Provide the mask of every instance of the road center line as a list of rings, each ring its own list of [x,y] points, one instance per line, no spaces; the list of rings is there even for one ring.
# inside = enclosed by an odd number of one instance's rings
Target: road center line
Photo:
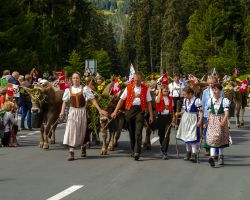
[[[26,138],[28,136],[24,135],[22,135],[17,137],[21,138]]]
[[[39,131],[35,131],[27,134],[28,135],[33,135],[41,132]]]
[[[74,185],[57,194],[52,197],[51,197],[46,200],[59,200],[69,195],[79,189],[85,186],[83,185]]]
[[[153,144],[160,139],[159,138],[158,136],[151,139],[151,144]]]

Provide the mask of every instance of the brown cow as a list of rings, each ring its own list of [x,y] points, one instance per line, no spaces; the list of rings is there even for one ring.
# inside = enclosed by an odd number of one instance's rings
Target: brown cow
[[[32,107],[31,112],[36,113],[41,113],[42,115],[42,124],[40,129],[41,133],[40,143],[39,144],[40,148],[47,149],[49,148],[48,139],[51,135],[51,144],[55,144],[55,130],[57,125],[62,104],[63,91],[55,91],[53,87],[50,83],[45,83],[47,84],[39,84],[35,85],[33,89],[24,88],[31,97],[32,105]]]
[[[121,111],[118,116],[114,119],[110,119],[106,117],[101,117],[100,119],[101,131],[102,133],[103,143],[100,154],[102,155],[106,155],[107,154],[107,150],[114,151],[114,149],[117,145],[118,144],[118,140],[120,136],[123,126],[124,128],[125,119],[124,115]],[[122,93],[122,91],[120,91],[119,95],[112,97],[112,100],[109,105],[106,106],[105,110],[110,114],[114,111],[115,107],[117,104]],[[110,94],[112,83],[111,83],[107,85],[103,91],[103,95],[109,96]],[[109,129],[110,133],[109,145],[108,143],[107,145],[107,129]],[[109,123],[109,120],[113,120],[111,121]],[[108,127],[107,125],[108,123]]]
[[[241,92],[239,91],[239,87],[236,82],[232,81],[228,83],[227,84],[224,89],[225,91],[225,95],[231,102],[231,112],[230,117],[233,117],[234,115],[234,111],[236,111],[236,124],[237,128],[242,128],[240,127],[244,126],[244,118],[245,108],[247,105],[247,100],[248,96],[247,91],[243,92]]]

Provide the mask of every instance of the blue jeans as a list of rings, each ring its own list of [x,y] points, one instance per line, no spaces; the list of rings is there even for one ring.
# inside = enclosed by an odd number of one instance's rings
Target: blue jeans
[[[28,128],[32,128],[31,125],[31,110],[32,104],[30,103],[28,103],[27,106],[23,106],[22,108],[21,119],[21,128],[25,128],[25,124],[24,126],[26,115],[27,117],[27,124]]]

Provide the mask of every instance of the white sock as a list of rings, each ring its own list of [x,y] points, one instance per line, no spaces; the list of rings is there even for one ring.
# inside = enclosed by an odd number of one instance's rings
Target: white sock
[[[210,148],[210,156],[214,157],[215,156],[216,148]]]
[[[223,155],[224,148],[219,148],[219,155]]]
[[[192,153],[196,154],[197,152],[197,144],[195,143],[193,143],[191,144],[192,148]]]
[[[69,150],[70,152],[74,152],[74,148],[72,147],[70,147]]]
[[[191,145],[190,144],[186,144],[186,150],[187,152],[191,152]]]

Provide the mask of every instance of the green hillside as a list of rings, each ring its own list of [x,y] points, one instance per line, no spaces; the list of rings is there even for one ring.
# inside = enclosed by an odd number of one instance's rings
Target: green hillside
[[[128,20],[129,4],[129,0],[90,0],[95,6],[96,8],[100,9],[100,10],[106,17],[107,22],[112,24],[115,35],[115,39],[116,39],[118,45],[120,44],[123,38],[124,32],[127,26]]]

